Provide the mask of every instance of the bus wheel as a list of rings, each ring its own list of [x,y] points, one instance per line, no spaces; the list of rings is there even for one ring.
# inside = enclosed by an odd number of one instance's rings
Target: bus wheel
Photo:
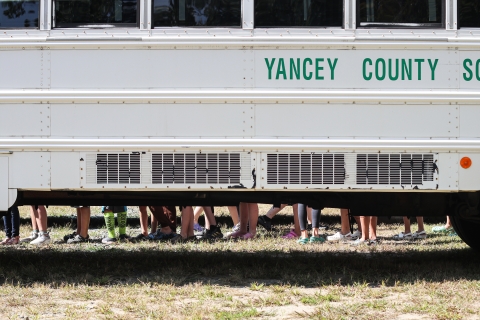
[[[454,229],[458,235],[464,242],[477,251],[480,251],[480,236],[479,238],[478,233],[480,226],[480,220],[476,220],[466,219],[462,218],[457,215],[453,216],[449,216],[451,221]]]

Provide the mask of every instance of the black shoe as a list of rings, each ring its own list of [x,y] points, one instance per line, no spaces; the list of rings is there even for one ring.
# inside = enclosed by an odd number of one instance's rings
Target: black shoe
[[[73,239],[74,239],[77,234],[75,233],[77,232],[73,232],[73,233],[65,235],[63,238],[64,242],[68,243],[68,240]]]
[[[223,235],[221,231],[220,227],[216,226],[215,227],[211,227],[211,229],[206,230],[205,234],[204,235],[201,239],[208,240],[214,240],[223,239]]]
[[[268,231],[272,231],[272,228],[271,219],[269,218],[265,215],[258,217],[258,224],[265,228],[267,232]]]
[[[147,241],[151,239],[149,237],[144,235],[141,233],[136,236],[132,238],[131,237],[131,241],[138,242],[143,241]]]
[[[72,244],[85,243],[89,241],[89,236],[88,236],[85,238],[80,235],[76,235],[75,237],[67,240],[67,244]]]
[[[132,239],[132,237],[131,237],[126,234],[122,234],[120,235],[119,236],[119,240],[122,241],[131,241]]]

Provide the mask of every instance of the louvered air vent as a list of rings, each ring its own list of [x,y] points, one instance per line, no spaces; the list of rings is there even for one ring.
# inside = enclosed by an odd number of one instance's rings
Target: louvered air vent
[[[140,183],[140,153],[122,154],[104,154],[96,154],[97,179],[96,180],[97,184],[135,184]]]
[[[152,184],[239,184],[241,174],[240,153],[154,153],[152,156]]]
[[[283,185],[290,184],[304,184],[308,185],[315,184],[344,184],[345,180],[345,165],[344,154],[318,154],[315,153],[311,154],[267,154],[267,184],[279,184]]]
[[[436,166],[434,165],[433,154],[358,154],[356,166],[357,184],[390,185],[420,185],[427,181],[433,181],[434,169]]]

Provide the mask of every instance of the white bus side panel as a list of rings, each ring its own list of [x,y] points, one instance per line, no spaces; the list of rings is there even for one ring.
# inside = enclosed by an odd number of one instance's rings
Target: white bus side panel
[[[50,110],[48,104],[20,104],[0,104],[0,130],[0,137],[15,137],[38,136],[50,136]]]
[[[349,138],[364,137],[387,138],[426,138],[457,137],[459,132],[458,125],[458,107],[450,105],[383,105],[353,104],[302,104],[298,105],[274,104],[256,104],[255,109],[255,129],[256,137],[294,137],[298,138],[309,137],[334,137]]]
[[[216,88],[242,88],[251,82],[251,71],[245,68],[249,51],[242,50],[105,50],[51,50],[52,59],[51,64],[52,88],[73,88],[77,89],[92,88],[136,88],[140,89],[151,88],[203,88],[207,87]]]
[[[252,107],[247,104],[52,104],[51,109],[52,137],[158,137],[162,138],[171,137],[240,137],[253,135],[253,124]]]
[[[0,211],[6,211],[9,207],[9,188],[8,190],[9,185],[8,180],[9,174],[8,161],[8,157],[4,156],[0,156]]]
[[[460,109],[459,120],[459,124],[460,132],[459,136],[462,138],[480,138],[480,108],[478,104],[473,105],[460,105],[456,107]]]
[[[460,153],[458,156],[458,160],[462,159],[462,157],[469,157],[472,161],[472,166],[467,169],[459,168],[459,190],[477,190],[480,183],[480,154]]]
[[[51,189],[79,189],[81,182],[81,171],[85,170],[81,165],[86,161],[80,161],[81,157],[79,152],[51,152]]]
[[[10,173],[9,178],[9,188],[28,189],[49,189],[51,181],[50,168],[50,162],[51,152],[14,152],[10,157],[10,164],[9,169]]]

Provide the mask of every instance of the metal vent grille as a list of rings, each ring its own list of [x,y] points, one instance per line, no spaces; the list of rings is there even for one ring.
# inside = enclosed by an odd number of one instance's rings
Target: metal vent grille
[[[122,154],[116,154],[97,154],[96,157],[97,177],[96,178],[97,184],[136,184],[140,183],[140,153]]]
[[[241,174],[240,153],[167,153],[154,153],[152,156],[152,184],[239,184]]]
[[[357,154],[356,168],[357,184],[392,185],[420,185],[427,181],[433,181],[434,169],[434,165],[433,154]]]
[[[308,185],[315,184],[345,184],[345,158],[344,154],[313,154],[267,154],[267,184],[304,184]]]

